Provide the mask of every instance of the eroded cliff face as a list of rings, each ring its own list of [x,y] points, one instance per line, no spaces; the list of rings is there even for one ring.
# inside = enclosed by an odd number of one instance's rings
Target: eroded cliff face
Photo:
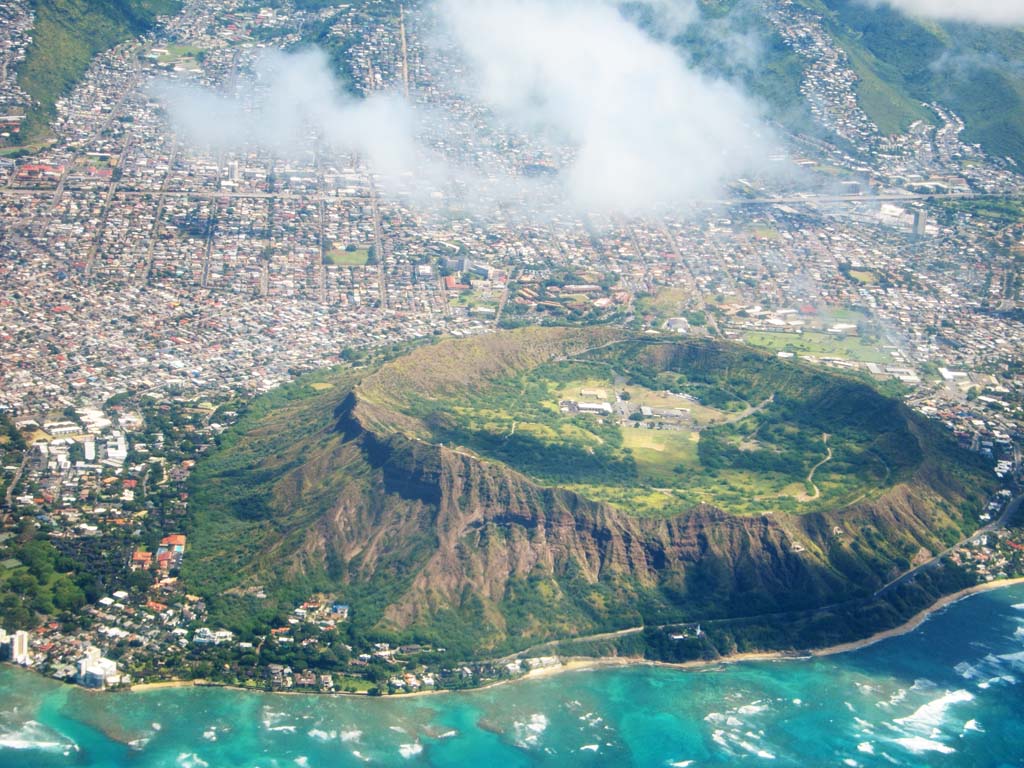
[[[977,527],[972,513],[986,481],[979,466],[961,466],[946,437],[901,406],[859,382],[813,369],[791,368],[752,350],[710,342],[672,343],[626,340],[607,329],[587,330],[561,328],[503,334],[423,348],[363,374],[351,372],[343,387],[254,420],[199,472],[202,482],[195,495],[201,521],[186,577],[207,595],[241,594],[269,584],[283,602],[320,590],[342,595],[355,606],[362,626],[407,631],[443,644],[462,638],[465,653],[526,647],[544,640],[681,621],[763,616],[843,604],[872,595],[879,587]],[[820,434],[850,424],[872,437],[860,448],[884,466],[885,482],[844,508],[796,515],[780,512],[745,517],[704,504],[667,518],[637,517],[564,488],[546,486],[503,463],[435,442],[431,408],[456,407],[474,388],[521,374],[544,362],[570,360],[581,354],[646,360],[653,370],[683,371],[743,385],[752,402],[788,399],[790,411]]]
[[[637,518],[564,489],[543,487],[503,464],[482,459],[396,432],[382,434],[364,424],[364,418],[379,425],[382,415],[352,395],[337,409],[336,439],[324,453],[281,479],[291,506],[302,506],[305,497],[320,488],[324,472],[347,477],[334,489],[329,511],[307,526],[288,560],[292,577],[326,568],[341,585],[386,584],[389,597],[380,620],[381,627],[436,631],[441,615],[479,622],[495,645],[513,631],[530,641],[626,626],[623,622],[745,616],[816,607],[868,594],[896,575],[912,554],[942,550],[940,530],[962,530],[968,522],[949,512],[956,505],[922,482],[900,483],[877,498],[834,513],[737,517],[710,506],[697,506],[682,516],[664,520]],[[543,616],[556,610],[571,619],[553,624]],[[531,606],[540,584],[546,604]],[[512,610],[518,616],[511,627],[507,614]]]

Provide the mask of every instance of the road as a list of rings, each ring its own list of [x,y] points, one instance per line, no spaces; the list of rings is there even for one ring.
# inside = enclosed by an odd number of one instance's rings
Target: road
[[[808,500],[817,500],[820,496],[820,490],[813,481],[814,474],[824,464],[832,460],[833,455],[831,447],[827,446],[829,435],[823,433],[822,440],[825,445],[827,453],[826,457],[812,467],[806,479],[806,483],[811,486],[814,490],[813,494],[806,498]]]
[[[877,598],[893,588],[913,579],[918,573],[934,567],[946,556],[959,547],[981,534],[1001,529],[1010,518],[1014,515],[1024,499],[1024,494],[1016,497],[1009,503],[1001,516],[996,520],[977,530],[970,535],[939,553],[929,560],[915,567],[891,581],[874,593]]]
[[[13,506],[13,494],[16,487],[20,481],[29,460],[29,453],[26,449],[21,463],[11,480],[6,490],[5,497],[5,508],[11,510]]]

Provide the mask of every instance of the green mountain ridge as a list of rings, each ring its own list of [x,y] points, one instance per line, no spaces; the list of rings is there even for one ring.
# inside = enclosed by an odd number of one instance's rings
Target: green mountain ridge
[[[979,143],[992,157],[1011,157],[1018,163],[1024,162],[1024,73],[1019,65],[1024,54],[1024,30],[951,22],[928,22],[905,15],[887,6],[870,6],[856,0],[798,0],[805,6],[823,13],[829,30],[847,51],[862,81],[859,91],[863,108],[885,133],[899,133],[915,120],[935,121],[933,114],[920,103],[938,102],[958,114],[965,122],[964,139],[970,143]]]
[[[32,97],[34,103],[28,114],[21,139],[24,143],[37,140],[47,132],[47,123],[55,116],[54,105],[58,99],[70,92],[83,75],[95,56],[134,36],[142,34],[152,28],[158,14],[174,14],[181,8],[180,0],[32,0],[35,24],[26,58],[19,67],[17,75],[19,85]]]
[[[633,627],[805,611],[863,600],[926,553],[935,554],[977,527],[976,515],[992,483],[969,455],[961,455],[936,428],[859,382],[827,376],[731,345],[691,341],[662,345],[620,337],[606,330],[527,329],[423,348],[372,371],[344,373],[330,391],[296,385],[271,408],[258,405],[226,437],[219,450],[198,465],[191,494],[195,518],[183,575],[190,588],[207,597],[214,619],[233,626],[267,620],[314,592],[329,593],[353,605],[352,631],[365,635],[428,640],[466,658],[497,655],[543,642]],[[739,514],[702,501],[670,515],[637,514],[579,491],[541,480],[463,445],[437,444],[417,410],[433,396],[441,407],[463,398],[468,389],[486,390],[509,377],[577,356],[623,361],[646,355],[645,364],[696,372],[725,371],[735,380],[795,393],[807,380],[822,388],[821,407],[831,409],[833,434],[840,435],[844,424],[857,422],[857,403],[874,409],[919,448],[880,490],[839,506],[801,513]],[[773,643],[806,643],[809,637],[797,631]],[[267,600],[251,597],[262,588]]]

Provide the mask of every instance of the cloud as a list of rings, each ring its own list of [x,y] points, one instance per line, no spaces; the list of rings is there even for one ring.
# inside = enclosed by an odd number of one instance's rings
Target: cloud
[[[467,111],[442,100],[430,108],[404,100],[397,91],[356,98],[341,89],[325,55],[318,50],[264,53],[233,96],[166,79],[151,86],[181,138],[216,149],[264,148],[285,156],[306,152],[313,134],[329,149],[360,154],[375,173],[401,181],[402,191],[420,202],[481,206],[517,202],[538,207],[636,214],[661,212],[690,201],[721,197],[728,181],[763,170],[775,146],[754,102],[732,84],[707,77],[688,65],[671,45],[646,33],[609,2],[578,0],[442,0],[437,8],[435,50],[442,60],[453,55],[459,65],[443,67],[448,89],[470,97],[478,107]],[[660,17],[674,24],[695,23],[692,0],[646,0]],[[523,164],[538,156],[554,158],[555,172],[538,181],[522,176]],[[509,144],[532,147],[518,156],[507,149]]]
[[[939,20],[971,22],[988,25],[1005,25],[1009,26],[1024,25],[1024,0],[865,0],[872,5],[887,5],[909,15]]]
[[[440,7],[442,21],[470,66],[471,78],[464,86],[502,121],[537,134],[560,137],[575,149],[575,157],[561,170],[566,192],[571,202],[588,209],[645,212],[720,193],[724,183],[761,165],[771,144],[756,105],[733,85],[707,77],[687,66],[672,47],[651,37],[606,4],[567,0],[443,0]]]
[[[322,51],[310,49],[291,54],[270,49],[256,61],[254,82],[235,97],[228,97],[198,86],[167,80],[154,81],[150,90],[165,106],[172,124],[185,140],[199,146],[220,150],[262,146],[285,156],[307,148],[312,131],[339,150],[364,154],[377,171],[395,174],[410,171],[417,163],[418,149],[414,138],[416,118],[410,106],[395,94],[379,93],[362,100],[343,92],[330,69],[328,59]]]

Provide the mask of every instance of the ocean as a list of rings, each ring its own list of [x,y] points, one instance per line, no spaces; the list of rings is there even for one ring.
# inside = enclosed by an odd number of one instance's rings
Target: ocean
[[[733,764],[787,766],[968,766],[972,768],[1024,766],[1024,584],[971,596],[936,613],[915,631],[850,653],[811,659],[723,664],[688,670],[641,666],[580,670],[476,691],[409,698],[378,699],[260,694],[209,688],[162,689],[128,694],[93,694],[14,668],[0,668],[0,766],[162,766],[185,768],[232,766],[355,766],[365,764],[408,766],[716,766]]]

